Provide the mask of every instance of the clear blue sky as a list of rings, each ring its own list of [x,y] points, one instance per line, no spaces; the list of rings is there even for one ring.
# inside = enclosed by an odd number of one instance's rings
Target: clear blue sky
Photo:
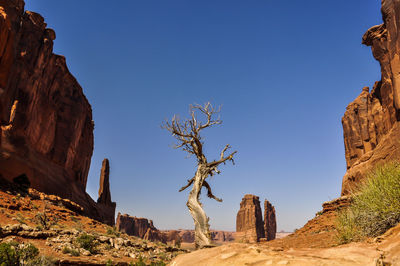
[[[41,13],[50,27],[56,30],[55,52],[66,56],[69,68],[81,85],[92,106],[95,125],[95,147],[88,182],[87,190],[96,200],[102,158],[110,158],[112,199],[117,202],[117,211],[135,216],[151,218],[159,229],[192,228],[193,222],[185,204],[189,190],[179,194],[178,190],[195,172],[195,158],[185,159],[185,152],[172,149],[173,139],[167,132],[160,129],[161,122],[175,113],[187,115],[189,104],[210,102],[223,106],[221,115],[223,125],[205,131],[205,150],[209,160],[215,159],[225,144],[230,143],[238,152],[235,165],[221,166],[222,174],[213,178],[210,182],[216,195],[225,199],[222,204],[202,196],[212,229],[235,230],[236,215],[242,197],[248,193],[258,195],[262,201],[266,198],[276,207],[279,230],[292,230],[300,227],[321,209],[321,203],[339,196],[345,165],[341,120],[346,107],[361,91],[363,86],[372,86],[380,77],[379,64],[373,59],[370,48],[361,45],[361,37],[369,27],[381,23],[380,0],[342,0],[330,1],[210,0],[198,1],[176,0],[109,1],[93,0],[77,1],[27,0],[26,9]]]

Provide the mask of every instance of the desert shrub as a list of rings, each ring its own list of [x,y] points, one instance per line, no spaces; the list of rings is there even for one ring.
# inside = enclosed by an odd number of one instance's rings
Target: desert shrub
[[[366,237],[374,237],[382,234],[386,231],[400,222],[400,163],[396,162],[392,162],[376,168],[360,186],[352,193],[353,203],[347,208],[338,212],[337,224],[339,243],[345,243],[361,240]]]
[[[95,254],[96,252],[96,247],[98,243],[95,241],[95,237],[91,235],[85,233],[76,238],[76,240],[77,244],[82,248],[88,250],[90,253]]]
[[[51,257],[43,256],[39,256],[32,260],[27,263],[26,266],[55,266],[55,260]]]
[[[27,244],[20,247],[19,246],[17,253],[20,261],[24,262],[25,264],[39,255],[39,250],[32,244]]]
[[[71,254],[73,256],[80,256],[80,254],[79,250],[75,249],[72,249],[68,247],[64,247],[62,251],[62,253],[67,254]]]
[[[107,233],[106,231],[107,235],[109,235],[119,237],[121,233],[117,230],[115,226],[111,227],[108,227],[107,229]]]
[[[35,215],[34,220],[36,222],[37,226],[37,228],[41,228],[47,230],[49,230],[52,226],[56,224],[56,221],[51,221],[49,216],[46,214],[46,210],[42,211],[44,212],[39,212]]]
[[[19,260],[17,252],[17,245],[10,243],[0,243],[0,265],[3,266],[18,266],[19,264]]]
[[[35,265],[41,265],[39,264],[31,264],[39,254],[39,250],[32,244],[19,244],[15,242],[8,243],[0,243],[0,265],[4,266]]]

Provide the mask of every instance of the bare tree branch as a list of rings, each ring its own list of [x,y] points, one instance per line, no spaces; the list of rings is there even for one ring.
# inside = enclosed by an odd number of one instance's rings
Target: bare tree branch
[[[224,201],[222,199],[215,196],[213,194],[211,190],[211,188],[207,181],[204,181],[203,183],[203,187],[207,188],[207,196],[210,198],[214,199],[219,202],[220,202]]]
[[[190,186],[194,181],[195,177],[191,178],[193,179],[187,180],[188,182],[188,184],[182,187],[179,191],[180,192],[181,192]]]
[[[214,160],[213,162],[209,163],[208,164],[209,167],[215,167],[222,163],[224,163],[229,160],[230,161],[234,164],[234,162],[233,157],[236,152],[237,154],[237,151],[232,152],[231,154],[226,157],[224,157],[225,152],[230,148],[231,148],[229,144],[227,144],[221,152],[220,156],[220,160],[216,161]]]

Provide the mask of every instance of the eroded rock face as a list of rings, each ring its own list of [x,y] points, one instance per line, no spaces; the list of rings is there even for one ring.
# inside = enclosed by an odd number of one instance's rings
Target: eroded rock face
[[[0,175],[9,181],[18,176],[24,175],[28,177],[32,187],[48,194],[54,194],[78,203],[85,209],[85,214],[101,221],[104,210],[98,208],[96,204],[85,191],[87,179],[93,148],[93,126],[91,106],[84,95],[81,87],[69,71],[64,57],[53,53],[53,42],[56,37],[54,31],[46,27],[43,17],[34,12],[24,11],[24,0],[0,0],[0,154]]]
[[[111,196],[109,178],[110,170],[109,161],[108,159],[104,159],[102,165],[101,173],[100,177],[99,196],[97,202],[99,206],[100,204],[100,208],[104,210],[104,215],[101,219],[106,223],[110,224],[114,224],[115,218],[115,213],[116,203],[111,201]]]
[[[259,197],[254,195],[246,194],[242,200],[240,204],[240,208],[237,215],[236,222],[236,239],[240,241],[247,242],[258,242],[260,238],[264,238],[265,236],[264,227],[261,208],[260,205]]]
[[[381,68],[381,81],[375,83],[371,92],[368,88],[364,88],[362,92],[348,107],[342,119],[347,167],[347,171],[343,179],[342,188],[342,195],[347,195],[377,164],[396,159],[400,157],[400,143],[398,140],[400,136],[399,120],[400,116],[400,30],[400,2],[393,0],[382,0],[382,15],[384,23],[380,25],[372,27],[365,33],[362,40],[363,44],[371,46],[372,52],[375,59],[379,61]]]
[[[166,242],[166,236],[162,232],[155,228],[152,221],[145,218],[141,218],[129,216],[128,214],[124,214],[118,213],[116,224],[116,228],[120,231],[132,236],[136,236],[148,240],[153,241],[157,241]]]
[[[268,200],[264,200],[264,224],[265,236],[267,240],[268,241],[272,240],[276,238],[277,225],[276,220],[275,208],[272,205]]]

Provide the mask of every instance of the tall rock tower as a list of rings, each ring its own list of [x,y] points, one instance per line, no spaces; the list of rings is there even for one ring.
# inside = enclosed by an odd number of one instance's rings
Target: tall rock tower
[[[111,201],[111,196],[109,180],[110,168],[109,163],[109,159],[105,158],[102,163],[100,178],[99,196],[97,202],[100,207],[104,209],[105,209],[104,214],[105,214],[103,218],[106,223],[114,225],[115,221],[115,213],[116,203]]]
[[[277,226],[276,219],[275,209],[272,205],[268,200],[264,200],[264,224],[265,236],[267,240],[267,241],[274,240],[276,237]]]
[[[246,194],[242,200],[240,204],[240,208],[237,214],[236,223],[236,239],[243,242],[258,242],[260,239],[265,237],[264,227],[263,222],[262,215],[262,211],[260,205],[259,197],[250,194]]]

